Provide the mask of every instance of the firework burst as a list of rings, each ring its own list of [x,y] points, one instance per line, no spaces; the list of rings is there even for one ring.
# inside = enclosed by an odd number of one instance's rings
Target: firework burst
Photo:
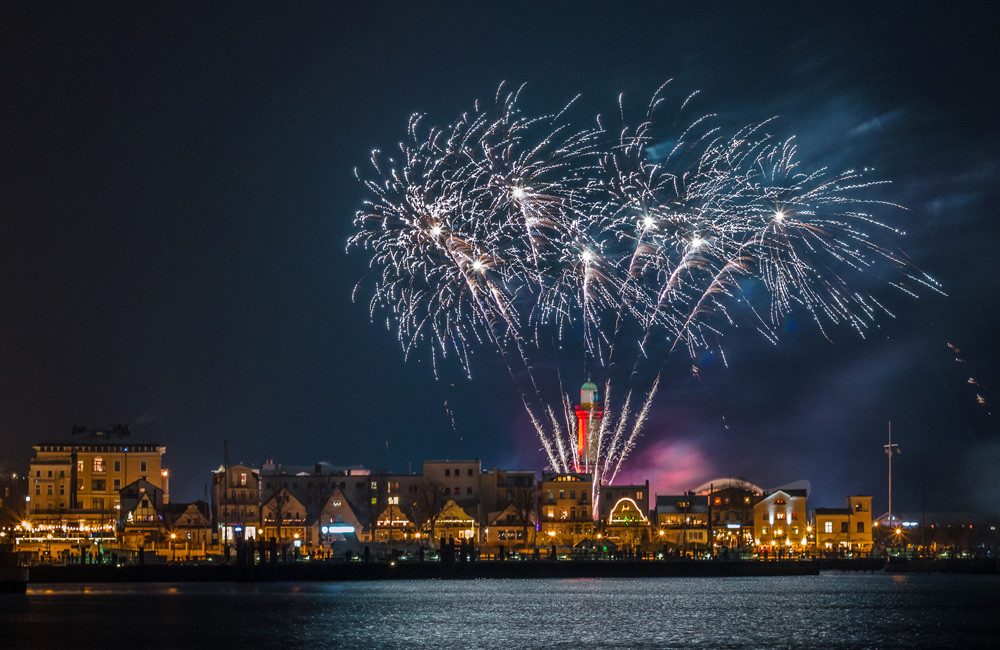
[[[518,91],[499,90],[491,106],[479,105],[447,127],[424,127],[421,115],[411,118],[407,137],[393,158],[372,152],[373,177],[361,178],[369,194],[357,216],[349,247],[367,251],[374,280],[369,312],[396,333],[405,353],[429,350],[437,374],[439,361],[452,356],[470,374],[470,351],[483,344],[497,348],[505,361],[553,470],[593,472],[595,489],[612,482],[636,442],[652,404],[669,354],[719,348],[723,329],[748,319],[772,342],[778,325],[789,312],[806,312],[822,330],[845,323],[862,333],[885,308],[874,298],[855,289],[857,276],[890,267],[901,290],[916,282],[937,290],[936,283],[876,240],[875,233],[898,234],[875,219],[869,210],[893,205],[865,199],[862,191],[884,181],[868,180],[862,172],[799,169],[794,140],[778,141],[765,132],[770,120],[725,135],[708,114],[691,119],[672,141],[656,135],[666,84],[654,96],[641,123],[627,125],[624,107],[614,135],[602,120],[583,130],[571,128],[570,105],[555,113],[532,117],[519,110]],[[577,375],[582,362],[603,381],[603,417],[595,434],[596,449],[582,455],[574,432],[573,407],[561,382],[560,359],[568,355]],[[763,287],[766,300],[749,300],[741,288],[749,280]],[[675,124],[691,102],[689,96],[669,121]]]

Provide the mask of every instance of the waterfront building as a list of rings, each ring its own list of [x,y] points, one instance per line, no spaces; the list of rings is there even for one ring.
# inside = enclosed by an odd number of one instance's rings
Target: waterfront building
[[[420,538],[419,531],[409,515],[400,507],[397,496],[389,496],[387,505],[377,518],[375,527],[368,536],[371,541],[382,543],[404,543]]]
[[[709,549],[708,495],[697,495],[692,491],[678,495],[655,495],[656,534],[652,537],[652,545],[661,547],[662,552],[684,555]]]
[[[477,541],[479,537],[479,521],[464,509],[454,500],[449,500],[434,519],[434,534],[439,538],[461,540],[461,539]],[[428,534],[430,529],[425,529]]]
[[[754,530],[756,545],[761,552],[772,553],[778,556],[805,551],[809,545],[806,503],[808,490],[799,488],[786,488],[775,490],[762,496],[754,506]]]
[[[314,541],[307,536],[309,531],[306,500],[303,496],[301,489],[293,489],[282,485],[270,495],[261,507],[262,516],[261,527],[265,540],[276,540],[280,549],[285,549],[290,547],[299,548],[304,544],[308,545]]]
[[[649,496],[649,484],[647,480],[644,484],[628,485],[602,485],[598,504],[600,528],[604,538],[621,547],[635,548],[645,545],[650,541]]]
[[[815,508],[814,515],[815,537],[817,550],[822,553],[833,553],[842,554],[846,552],[866,554],[871,552],[873,543],[871,496],[848,496],[845,508]]]
[[[714,543],[717,548],[749,548],[754,546],[754,524],[753,507],[763,493],[761,488],[743,478],[723,477],[705,483],[694,490],[695,494],[702,494],[709,497],[709,522]]]
[[[71,535],[87,535],[98,532],[112,536],[121,507],[119,491],[125,486],[139,480],[147,481],[161,490],[164,504],[169,502],[169,472],[161,466],[165,447],[157,443],[132,440],[129,427],[119,425],[109,430],[74,427],[72,433],[81,437],[69,440],[44,442],[33,446],[34,456],[31,461],[29,472],[27,519],[34,530],[59,530]]]
[[[118,526],[121,533],[120,542],[124,548],[155,550],[166,529],[166,513],[163,490],[144,479],[140,479],[120,489],[121,506]]]
[[[307,538],[318,541],[317,546],[326,549],[331,549],[334,543],[349,540],[358,540],[364,533],[364,527],[358,513],[347,498],[342,488],[338,485],[328,499],[314,516],[309,519],[310,532]]]
[[[539,545],[551,545],[572,547],[586,540],[591,540],[597,531],[595,530],[591,497],[593,478],[590,473],[543,473],[539,491],[539,535],[537,540]]]
[[[261,523],[261,489],[260,470],[240,464],[227,467],[221,466],[213,472],[211,491],[211,519],[217,534],[213,536],[224,548],[239,539],[256,539]]]
[[[481,499],[478,518],[482,532],[481,543],[489,552],[498,552],[500,544],[508,548],[523,548],[528,545],[534,545],[535,522],[537,521],[537,495],[536,476],[534,470],[504,470],[494,467],[492,471],[481,473]]]
[[[485,523],[491,515],[503,510],[513,502],[530,502],[530,507],[533,511],[536,506],[536,473],[532,470],[505,470],[494,467],[489,471],[483,471],[480,475],[480,508],[482,512],[481,523]]]
[[[529,509],[521,508],[513,501],[502,510],[493,512],[489,514],[482,538],[483,548],[489,552],[498,552],[501,547],[509,551],[535,546],[536,515],[534,505]]]
[[[462,507],[477,507],[480,500],[480,475],[483,471],[479,458],[471,460],[424,460],[423,465],[423,480],[429,483],[436,483],[447,489],[449,498]]]
[[[167,506],[168,534],[165,540],[168,544],[172,559],[203,559],[208,556],[212,546],[213,527],[211,523],[209,506],[203,501],[198,501],[191,503],[172,503]]]

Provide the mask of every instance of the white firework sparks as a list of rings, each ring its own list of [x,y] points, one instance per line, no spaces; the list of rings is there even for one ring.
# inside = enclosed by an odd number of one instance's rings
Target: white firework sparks
[[[888,229],[867,211],[886,204],[859,198],[859,191],[883,181],[865,179],[862,173],[799,170],[794,140],[776,141],[765,133],[766,121],[724,136],[707,115],[694,119],[661,156],[654,135],[663,88],[655,94],[643,122],[612,137],[602,124],[582,130],[570,128],[566,111],[529,117],[518,108],[518,91],[505,93],[502,86],[492,107],[477,107],[448,127],[425,129],[415,115],[396,159],[373,152],[374,177],[363,181],[369,196],[357,214],[349,247],[367,250],[375,278],[370,310],[373,317],[382,312],[407,354],[416,349],[429,350],[434,364],[453,355],[468,374],[470,350],[484,343],[495,347],[504,358],[553,470],[570,472],[581,462],[573,425],[573,414],[559,375],[558,349],[578,347],[592,371],[605,377],[596,464],[583,460],[596,485],[612,482],[642,431],[668,354],[682,348],[690,354],[719,346],[721,331],[749,311],[757,328],[773,341],[782,319],[793,311],[808,312],[820,328],[846,323],[862,333],[884,307],[852,286],[854,277],[888,263],[907,279],[938,290],[931,277],[913,272],[900,256],[876,243],[873,233]],[[756,279],[769,299],[765,306],[745,299],[739,282]],[[540,374],[554,367],[558,392]]]

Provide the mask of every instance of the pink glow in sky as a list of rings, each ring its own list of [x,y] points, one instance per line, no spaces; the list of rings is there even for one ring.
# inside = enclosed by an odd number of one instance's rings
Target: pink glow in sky
[[[703,482],[712,478],[717,473],[695,445],[688,441],[678,441],[660,440],[642,450],[636,452],[630,457],[615,480],[616,484],[642,483],[649,479],[651,494],[676,494],[697,487]]]

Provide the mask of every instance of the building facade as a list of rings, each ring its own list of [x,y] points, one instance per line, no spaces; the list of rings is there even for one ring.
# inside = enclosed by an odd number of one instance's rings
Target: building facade
[[[789,489],[776,490],[761,497],[754,507],[754,523],[755,539],[758,549],[764,553],[782,556],[807,551],[809,546],[807,512],[806,506],[807,494],[805,489]]]
[[[169,472],[161,466],[165,447],[159,444],[132,440],[127,427],[116,427],[111,430],[86,431],[75,428],[73,432],[83,434],[80,438],[63,442],[48,442],[33,446],[34,454],[30,464],[29,475],[27,517],[32,526],[44,530],[58,529],[78,533],[104,532],[113,534],[121,507],[119,491],[126,486],[140,480],[147,481],[163,492],[163,503],[169,503]]]
[[[814,514],[816,548],[821,553],[829,553],[844,554],[848,552],[860,554],[870,553],[873,545],[872,514],[871,508],[872,496],[848,496],[845,508],[816,508]]]
[[[586,540],[592,540],[596,532],[594,524],[591,496],[593,484],[592,474],[587,473],[543,473],[538,495],[538,517],[539,527],[538,544],[542,546],[552,545],[556,546],[573,547]]]

